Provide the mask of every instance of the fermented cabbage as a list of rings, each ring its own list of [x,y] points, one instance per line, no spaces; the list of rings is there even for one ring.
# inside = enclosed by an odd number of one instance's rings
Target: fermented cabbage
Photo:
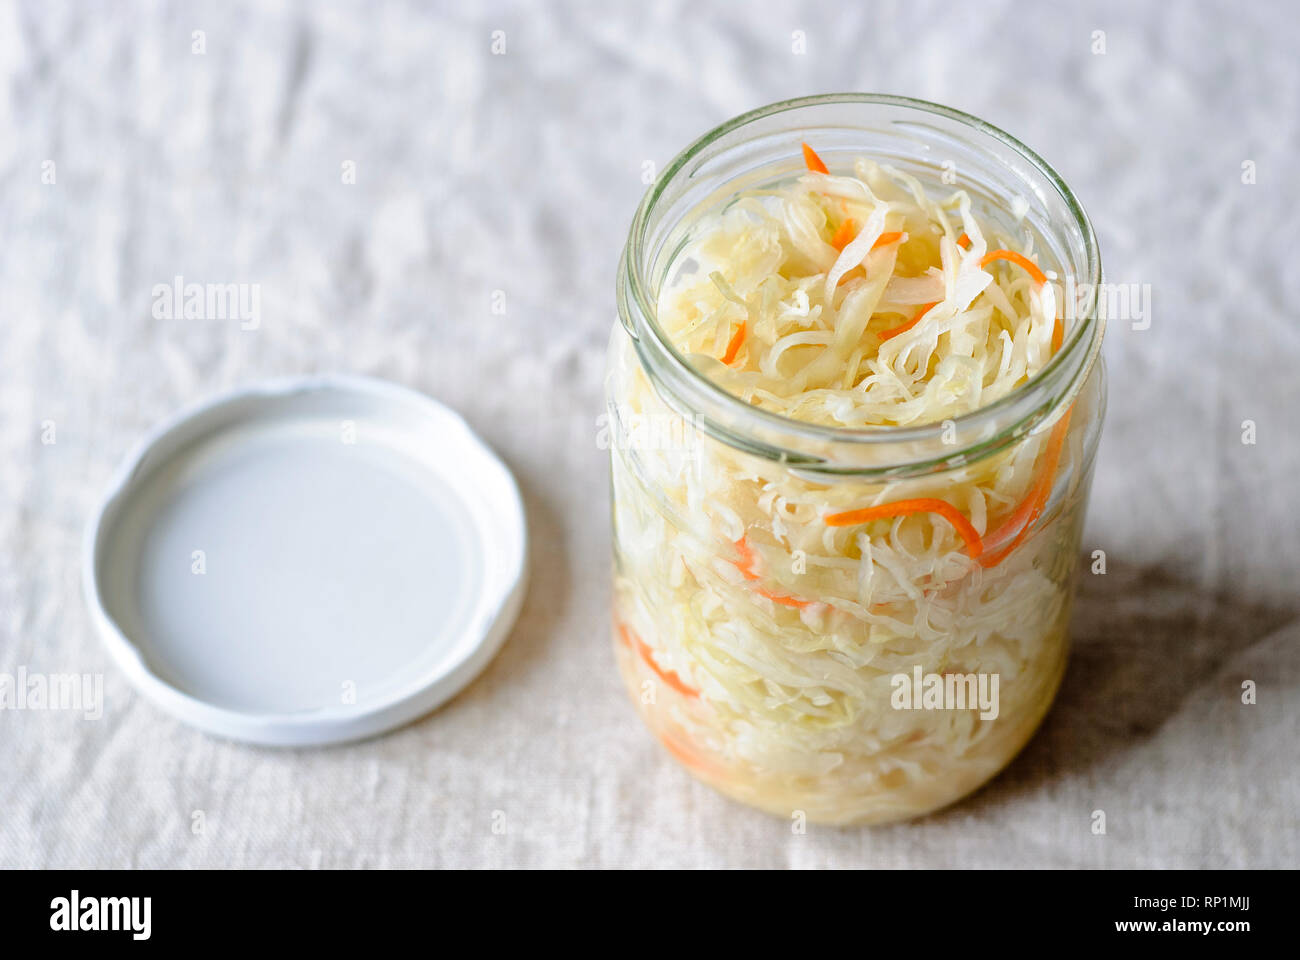
[[[609,404],[619,438],[612,458],[615,547],[615,645],[621,671],[648,724],[680,762],[721,791],[770,811],[829,823],[878,822],[921,814],[966,794],[999,770],[1023,745],[1046,712],[1064,670],[1070,589],[1084,498],[1061,479],[1080,476],[1081,441],[1066,409],[1014,446],[955,469],[906,480],[833,482],[686,429],[689,442],[636,442],[632,425],[676,417],[641,366],[629,337],[617,326],[611,345]],[[794,420],[847,428],[935,425],[986,406],[1028,382],[1050,359],[1068,331],[1028,229],[1012,236],[977,214],[965,191],[936,199],[906,172],[861,159],[848,176],[811,171],[779,187],[743,193],[697,227],[658,296],[657,322],[694,369],[742,401]],[[898,676],[996,676],[997,709],[899,709]]]

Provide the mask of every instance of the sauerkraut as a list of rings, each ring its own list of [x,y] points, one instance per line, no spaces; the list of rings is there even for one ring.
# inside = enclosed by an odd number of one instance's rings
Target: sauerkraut
[[[821,477],[688,429],[689,442],[627,442],[632,426],[678,416],[643,369],[629,337],[617,326],[611,345],[610,414],[620,437],[612,456],[615,551],[615,646],[621,671],[647,722],[668,749],[696,775],[729,795],[773,812],[833,823],[878,822],[922,814],[962,796],[996,773],[1023,745],[1047,711],[1065,667],[1068,609],[1082,514],[1085,416],[1065,404],[1021,442],[951,469],[896,481]],[[899,169],[860,158],[848,174],[820,172],[820,159],[807,148],[809,172],[773,188],[744,192],[697,225],[658,295],[657,322],[690,366],[741,401],[793,420],[849,429],[940,424],[989,405],[1025,384],[1048,363],[1068,332],[1047,263],[1040,263],[1032,231],[1008,229],[979,214],[966,191],[938,194]],[[996,676],[997,709],[899,708],[899,676]]]

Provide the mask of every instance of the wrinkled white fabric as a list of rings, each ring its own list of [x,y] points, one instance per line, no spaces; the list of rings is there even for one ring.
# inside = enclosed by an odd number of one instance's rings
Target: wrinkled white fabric
[[[0,866],[1281,866],[1299,862],[1300,523],[1297,519],[1300,282],[1292,247],[1300,93],[1297,17],[1285,3],[1106,4],[1089,10],[1025,4],[661,3],[625,10],[601,3],[426,5],[354,3],[128,4],[103,12],[60,1],[0,5],[0,668],[105,674],[102,719],[55,712],[0,711]],[[595,442],[616,260],[646,177],[701,132],[742,111],[787,96],[848,89],[911,94],[981,115],[1035,147],[1076,188],[1099,233],[1108,279],[1152,286],[1150,329],[1114,322],[1108,336],[1110,406],[1086,533],[1086,551],[1105,550],[1107,574],[1084,573],[1074,621],[1076,649],[1059,701],[1042,731],[1005,774],[970,800],[919,823],[879,829],[792,831],[791,824],[732,804],[691,780],[648,736],[623,696],[610,653],[606,458]],[[333,370],[379,375],[423,389],[461,411],[513,468],[527,499],[535,573],[518,628],[487,672],[438,713],[384,738],[335,749],[279,751],[223,743],[176,723],[134,694],[94,635],[79,592],[81,528],[113,469],[141,433],[180,406],[219,389],[273,375]],[[261,324],[153,319],[150,290],[174,279],[261,284]],[[1240,702],[1246,680],[1257,684],[1257,704]]]

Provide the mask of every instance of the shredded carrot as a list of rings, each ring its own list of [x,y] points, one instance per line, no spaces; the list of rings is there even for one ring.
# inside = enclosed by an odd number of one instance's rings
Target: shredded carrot
[[[699,697],[699,692],[685,684],[675,672],[662,670],[655,661],[651,650],[632,629],[621,622],[618,627],[624,643],[635,649],[645,663],[666,685],[687,697]]]
[[[1072,406],[1058,422],[1050,435],[1041,473],[1035,480],[1026,496],[1012,513],[996,528],[985,536],[986,543],[998,546],[979,560],[984,567],[995,567],[1022,542],[1043,510],[1051,492],[1072,413]],[[1064,326],[1061,317],[1056,317],[1051,345],[1053,353],[1060,349],[1064,334]],[[1004,547],[999,544],[1008,537],[1012,538]]]
[[[968,235],[964,231],[955,242],[964,249],[969,248],[971,241]]]
[[[660,737],[660,741],[672,756],[685,766],[689,768],[704,769],[705,765],[700,758],[670,737],[664,735]]]
[[[802,145],[803,154],[806,166],[810,171],[817,172],[824,174],[829,174],[829,170],[816,151],[805,142]]]
[[[1036,478],[1026,496],[1012,513],[996,528],[986,536],[991,551],[980,556],[979,563],[986,568],[990,568],[998,565],[1016,548],[1028,533],[1029,527],[1040,485],[1039,479]],[[1001,542],[1007,537],[1012,538],[1004,544]]]
[[[777,604],[797,609],[803,609],[810,605],[810,601],[802,600],[792,596],[783,595],[779,595],[762,588],[758,588],[754,591],[759,595]]]
[[[733,544],[742,558],[740,562],[732,561],[747,580],[754,581],[761,579],[759,575],[752,569],[756,559],[753,549],[748,545],[746,537],[742,538]],[[809,606],[811,602],[785,595],[779,595],[765,589],[756,587],[754,592],[778,604],[799,609]]]
[[[881,234],[872,247],[872,251],[904,238],[906,234],[899,232],[887,232]],[[863,266],[859,265],[846,272],[837,283],[837,287],[843,285],[853,279],[866,276],[866,272]]]
[[[879,519],[923,513],[937,513],[949,521],[966,545],[968,554],[973,558],[978,558],[984,550],[979,534],[963,514],[946,501],[935,498],[919,498],[896,501],[871,507],[837,513],[823,517],[827,525],[836,527],[857,525]]]
[[[1047,282],[1047,277],[1036,264],[1018,252],[1002,249],[989,251],[980,261],[981,268],[987,267],[988,264],[997,260],[1005,260],[1017,264],[1026,270],[1040,287]]]
[[[1029,493],[1008,518],[986,537],[989,542],[996,544],[1015,533],[1009,542],[980,559],[980,563],[986,567],[996,566],[1022,542],[1041,514],[1050,496],[1065,439],[1072,414],[1072,407],[1065,413],[1054,427],[1049,437],[1040,473],[1031,486]]]
[[[664,732],[655,731],[659,740],[672,756],[689,769],[698,770],[701,774],[714,778],[724,777],[724,771],[708,759]]]
[[[831,240],[831,244],[836,250],[841,250],[852,240],[856,233],[856,225],[852,217],[844,220],[836,231]]]
[[[922,306],[912,318],[912,319],[900,325],[881,332],[879,336],[882,342],[904,333],[911,329],[932,309],[940,303],[934,302]]]
[[[736,329],[729,341],[725,353],[721,359],[724,364],[729,365],[734,361],[745,339],[747,332],[747,322],[742,322]]]
[[[759,575],[754,572],[752,568],[756,558],[752,549],[747,542],[747,538],[743,537],[739,540],[735,541],[733,545],[741,555],[742,561],[733,563],[748,580],[759,580]]]

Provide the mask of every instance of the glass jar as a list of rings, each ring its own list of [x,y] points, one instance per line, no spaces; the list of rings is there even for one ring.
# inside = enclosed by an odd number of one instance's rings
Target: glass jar
[[[1049,708],[1066,667],[1069,613],[1086,500],[1104,410],[1103,323],[1092,306],[1102,273],[1093,229],[1070,190],[1047,164],[1015,139],[972,117],[934,104],[888,96],[832,95],[782,102],[741,116],[695,141],[664,171],[638,208],[620,265],[607,379],[614,562],[613,635],[618,667],[649,729],[692,774],[733,798],[777,814],[827,823],[876,823],[918,816],[955,801],[997,774],[1025,744]],[[1008,232],[1028,230],[1048,278],[1064,289],[1066,335],[1042,371],[1000,400],[954,420],[914,427],[838,428],[786,419],[728,394],[685,361],[656,321],[656,303],[699,227],[741,192],[778,186],[803,173],[800,142],[812,142],[833,171],[861,155],[895,165],[943,196],[964,188],[979,216]],[[931,550],[934,529],[896,517],[859,530],[829,528],[817,503],[866,504],[912,498],[954,498],[995,474],[1024,493],[1015,500],[960,503],[982,535],[1002,531],[1001,548],[979,560],[959,554],[915,582],[897,562]]]

